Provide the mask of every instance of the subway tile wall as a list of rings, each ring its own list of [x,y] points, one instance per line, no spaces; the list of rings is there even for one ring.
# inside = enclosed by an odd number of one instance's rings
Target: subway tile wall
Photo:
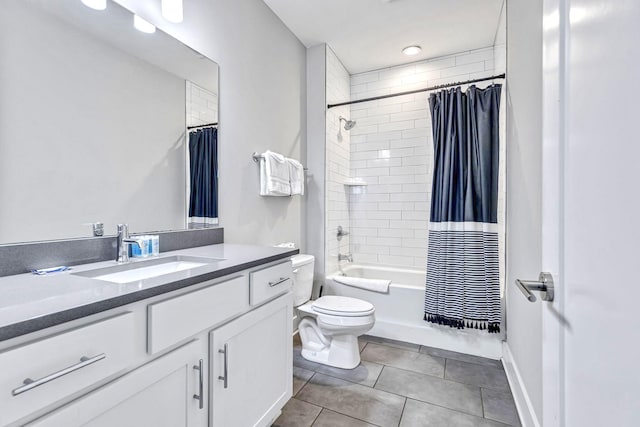
[[[344,106],[327,110],[326,123],[326,225],[325,265],[326,273],[336,272],[338,268],[338,253],[348,253],[350,249],[350,238],[346,235],[339,243],[336,235],[338,226],[342,225],[345,229],[349,229],[349,209],[347,195],[344,184],[349,178],[350,170],[350,132],[345,131],[340,123],[339,116],[350,117],[350,106]],[[328,103],[338,103],[350,100],[350,75],[333,51],[327,47],[326,52],[326,98]]]
[[[350,105],[350,117],[357,121],[357,126],[350,131],[350,178],[363,178],[368,184],[365,194],[349,194],[350,248],[356,263],[378,264],[426,268],[428,224],[433,163],[433,144],[427,92]],[[494,75],[494,56],[501,51],[499,46],[483,48],[401,66],[351,75],[351,100],[423,88],[436,85]],[[501,223],[504,224],[504,185],[501,183],[501,199],[499,203]],[[501,182],[504,182],[504,165],[501,161]],[[337,108],[328,111],[332,114],[343,113]],[[505,158],[503,142],[501,160]],[[343,218],[344,212],[333,213]],[[488,83],[478,83],[479,87],[485,87]],[[333,118],[327,118],[330,124]]]
[[[189,81],[186,81],[186,111],[187,115],[186,126],[196,126],[218,122],[218,95],[207,90]]]

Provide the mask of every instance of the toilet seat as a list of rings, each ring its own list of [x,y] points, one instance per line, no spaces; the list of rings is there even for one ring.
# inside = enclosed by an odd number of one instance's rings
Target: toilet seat
[[[375,312],[374,306],[370,303],[359,299],[341,296],[335,296],[324,296],[314,301],[311,306],[313,311],[324,315],[346,317],[361,317],[370,315]]]

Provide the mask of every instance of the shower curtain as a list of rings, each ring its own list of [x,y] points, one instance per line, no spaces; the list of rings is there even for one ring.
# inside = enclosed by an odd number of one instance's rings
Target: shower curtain
[[[431,94],[429,101],[432,120],[434,151],[434,165],[427,261],[427,273],[424,320],[457,328],[475,328],[498,334],[500,330],[501,317],[497,215],[499,148],[499,110],[501,85],[493,85],[484,90],[472,86],[464,93],[460,87]]]
[[[189,134],[190,182],[189,223],[210,223],[210,219],[217,218],[218,214],[218,205],[217,200],[218,190],[217,177],[218,173],[217,150],[217,129],[212,127],[194,131]]]

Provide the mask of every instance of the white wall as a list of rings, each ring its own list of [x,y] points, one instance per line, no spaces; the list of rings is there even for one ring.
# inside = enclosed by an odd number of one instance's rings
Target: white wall
[[[128,222],[132,231],[184,228],[185,222],[184,80],[126,54],[47,14],[30,4],[12,1],[5,3],[0,19],[0,38],[3,42],[0,80],[0,243],[89,236],[92,229],[82,223],[102,221],[108,234],[114,234],[118,222]],[[118,124],[105,127],[105,122]]]
[[[350,172],[350,132],[343,129],[344,121],[338,120],[341,115],[349,120],[350,110],[349,105],[329,109],[326,113],[326,216],[325,236],[326,240],[326,261],[325,270],[328,274],[338,270],[338,253],[345,254],[350,251],[350,237],[345,235],[339,243],[336,236],[338,226],[342,225],[346,232],[349,228],[349,216],[348,195],[344,183],[348,180]],[[332,50],[327,45],[326,54],[326,96],[327,104],[349,101],[350,97],[350,78],[349,73]]]
[[[536,417],[541,421],[542,409],[542,367],[541,302],[531,304],[514,285],[515,278],[536,280],[541,270],[541,242],[542,234],[541,211],[541,184],[542,114],[541,94],[542,88],[542,13],[541,2],[526,0],[509,0],[507,6],[507,142],[507,257],[506,282],[507,300],[507,343],[522,381],[523,388],[528,397]]]
[[[170,34],[217,62],[220,67],[219,155],[220,223],[225,229],[225,241],[239,243],[273,244],[286,241],[303,242],[302,197],[259,197],[258,167],[251,157],[252,152],[270,149],[298,159],[304,154],[303,146],[306,142],[306,99],[305,48],[261,0],[190,0],[184,2],[184,21],[179,24],[168,23],[161,18],[160,0],[117,0],[121,4],[138,13]]]
[[[494,72],[497,74],[506,73],[506,59],[507,53],[506,49],[507,37],[507,28],[506,21],[507,17],[506,0],[503,0],[503,2],[498,25],[494,41]]]
[[[307,49],[307,134],[306,163],[308,168],[304,210],[305,210],[304,221],[307,246],[305,251],[315,257],[314,296],[318,294],[320,287],[324,282],[325,272],[325,254],[326,240],[325,236],[326,220],[326,198],[325,191],[326,157],[327,153],[326,146],[326,78],[327,44],[323,44]]]
[[[351,195],[351,246],[355,261],[362,263],[407,266],[423,269],[426,265],[428,225],[433,168],[433,142],[428,99],[429,93],[424,92],[351,105],[351,117],[357,120],[357,126],[351,130],[351,178],[361,178],[367,182],[366,194]],[[354,100],[384,94],[402,92],[447,83],[494,75],[494,51],[503,56],[505,46],[503,44],[389,68],[351,75],[351,94]],[[504,224],[504,185],[501,189],[499,221]],[[504,182],[504,140],[501,155],[501,177]],[[478,83],[477,87],[486,87],[489,83]]]

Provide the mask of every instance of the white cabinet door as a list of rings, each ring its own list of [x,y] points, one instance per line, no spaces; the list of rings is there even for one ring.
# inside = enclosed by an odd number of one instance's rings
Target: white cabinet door
[[[211,332],[210,342],[212,395],[211,400],[211,422],[214,427],[233,427],[268,426],[273,421],[292,394],[292,294],[289,292],[275,300]]]
[[[201,380],[200,371],[193,367],[200,366],[200,360],[204,360],[205,349],[201,340],[195,340],[118,379],[36,421],[29,425],[41,427],[49,426],[134,427],[146,426],[163,427],[204,427],[207,422],[207,410],[206,399],[200,410],[200,402],[193,396],[201,394],[200,390],[206,390],[206,363],[202,363],[203,374]]]

